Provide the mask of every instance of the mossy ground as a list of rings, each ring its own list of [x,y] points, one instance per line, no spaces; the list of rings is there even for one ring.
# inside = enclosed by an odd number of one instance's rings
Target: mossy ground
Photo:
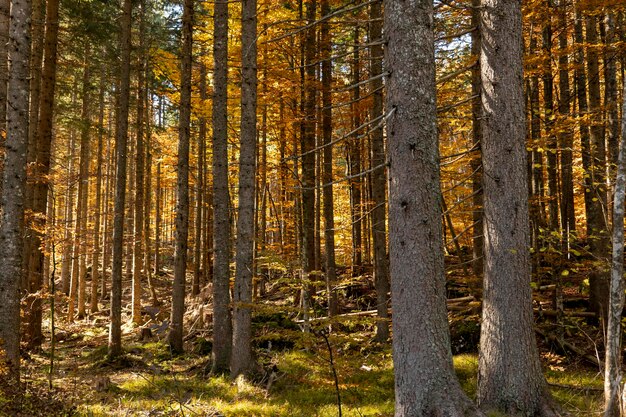
[[[142,343],[133,340],[134,331],[125,337],[125,355],[114,362],[106,359],[106,332],[98,329],[80,333],[80,326],[70,326],[62,330],[75,335],[57,345],[55,370],[53,376],[55,398],[62,398],[69,415],[86,416],[195,416],[324,417],[337,416],[337,395],[327,348],[322,338],[313,335],[300,338],[293,349],[281,351],[260,351],[259,358],[267,369],[274,369],[271,383],[266,379],[252,383],[207,375],[208,356],[194,353],[173,357],[162,340]],[[369,334],[363,332],[332,336],[330,340],[333,347],[335,369],[338,374],[343,416],[393,416],[393,376],[392,361],[389,347],[369,344]],[[552,356],[546,359],[546,374],[554,396],[562,406],[574,415],[597,415],[601,408],[602,375],[588,367],[567,365],[565,359]],[[463,388],[472,398],[476,391],[477,357],[471,353],[455,356],[455,367]],[[32,385],[46,386],[49,361],[49,345],[40,354],[32,354],[26,362],[24,376]],[[99,379],[107,379],[105,388],[96,389]],[[59,415],[58,410],[49,415]]]

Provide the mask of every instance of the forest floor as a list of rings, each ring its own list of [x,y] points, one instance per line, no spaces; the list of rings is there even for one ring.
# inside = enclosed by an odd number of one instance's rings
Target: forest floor
[[[188,298],[186,353],[177,357],[172,355],[165,341],[166,329],[163,325],[169,315],[167,305],[147,311],[145,318],[152,320],[152,335],[141,340],[141,330],[127,325],[124,332],[125,355],[112,363],[106,359],[108,331],[108,311],[104,310],[74,324],[68,324],[61,320],[56,323],[53,370],[50,375],[51,353],[49,316],[45,321],[47,341],[39,352],[28,352],[23,361],[23,377],[26,395],[10,399],[0,393],[0,416],[283,416],[288,417],[338,416],[338,393],[343,416],[393,416],[393,372],[390,346],[372,343],[373,318],[365,316],[349,316],[334,322],[327,344],[322,330],[329,329],[327,322],[312,323],[313,332],[303,333],[287,312],[293,309],[270,293],[254,320],[256,350],[259,361],[268,372],[263,378],[252,383],[209,375],[211,343],[207,323],[211,323],[210,300],[205,304]],[[538,326],[548,338],[538,337],[547,379],[553,394],[563,408],[578,416],[599,415],[602,404],[603,376],[593,360],[602,347],[598,345],[598,329],[577,317],[566,317],[564,335],[578,353],[557,346],[548,339],[554,333],[553,318],[538,317]],[[461,384],[470,397],[475,396],[477,367],[478,302],[470,302],[450,311],[450,317],[455,366]],[[535,297],[535,305],[548,304],[549,294],[538,293]],[[579,290],[575,288],[565,293],[570,300],[578,300]],[[463,295],[464,290],[456,288],[451,295],[457,297]],[[334,357],[331,365],[329,344]],[[170,277],[162,277],[163,284]]]

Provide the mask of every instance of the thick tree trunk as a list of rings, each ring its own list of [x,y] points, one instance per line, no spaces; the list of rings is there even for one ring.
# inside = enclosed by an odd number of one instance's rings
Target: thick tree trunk
[[[0,376],[7,379],[6,383],[15,383],[19,381],[20,373],[20,309],[19,282],[22,272],[23,227],[26,171],[26,156],[28,139],[29,107],[29,78],[31,2],[27,0],[12,0],[8,48],[10,65],[7,91],[7,133],[3,183],[2,205],[3,209],[0,230],[0,294],[0,339],[1,347],[0,362],[9,367],[6,374]]]
[[[130,78],[131,26],[132,0],[123,0],[122,15],[120,21],[120,29],[119,42],[121,63],[117,112],[116,135],[116,150],[117,156],[115,202],[114,212],[112,250],[111,293],[111,305],[110,314],[111,322],[109,330],[108,355],[113,358],[122,354],[121,333],[122,274],[124,222],[127,173],[127,149],[129,116]]]
[[[236,272],[233,295],[233,347],[231,361],[231,373],[233,377],[240,375],[249,376],[257,372],[257,365],[252,355],[251,342],[252,333],[251,324],[252,280],[254,245],[254,224],[256,173],[256,136],[257,132],[256,119],[257,95],[257,47],[256,43],[257,31],[256,0],[243,0],[242,13],[242,58],[241,115],[239,178],[239,201],[237,223],[236,258]]]
[[[214,20],[214,85],[212,122],[213,126],[213,209],[214,213],[213,222],[214,233],[213,238],[214,256],[213,279],[213,296],[214,304],[213,325],[212,372],[216,374],[224,374],[229,372],[230,366],[232,335],[232,327],[230,307],[230,265],[231,241],[229,217],[228,150],[228,27],[229,12],[227,1],[220,1],[215,3]]]
[[[480,415],[462,390],[454,374],[447,320],[442,228],[441,224],[438,139],[437,135],[433,19],[433,4],[431,0],[412,1],[386,0],[384,25],[387,42],[385,59],[389,76],[387,86],[387,109],[394,112],[389,118],[388,128],[390,168],[389,199],[390,266],[392,288],[392,307],[394,314],[393,351],[395,374],[395,417],[405,417],[442,415],[453,417]]]
[[[174,276],[170,330],[168,337],[169,345],[174,353],[183,353],[183,321],[184,311],[188,239],[189,215],[189,158],[191,102],[192,49],[194,0],[185,0],[182,19],[181,95],[180,102],[178,155],[177,174],[176,231],[176,237],[174,259]]]
[[[483,136],[485,269],[479,367],[478,405],[488,412],[496,411],[509,415],[531,415],[546,416],[552,414],[551,402],[542,372],[534,334],[530,278],[528,205],[522,63],[522,27],[521,4],[516,0],[485,0],[481,12],[482,42],[481,59],[483,118],[482,129]]]

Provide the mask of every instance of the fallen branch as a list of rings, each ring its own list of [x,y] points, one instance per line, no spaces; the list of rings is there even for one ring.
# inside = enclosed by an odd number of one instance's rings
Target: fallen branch
[[[596,357],[588,354],[581,349],[570,343],[564,340],[560,340],[554,335],[549,335],[538,328],[535,328],[535,332],[540,335],[546,339],[558,344],[565,350],[566,349],[576,354],[582,358],[599,367],[602,368],[604,364],[600,364]]]

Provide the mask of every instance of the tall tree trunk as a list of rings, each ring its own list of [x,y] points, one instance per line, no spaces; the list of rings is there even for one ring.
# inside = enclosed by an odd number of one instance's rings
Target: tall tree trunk
[[[91,125],[90,114],[91,110],[90,105],[90,53],[88,44],[85,51],[85,58],[83,79],[82,106],[82,113],[80,166],[79,179],[79,208],[77,211],[77,225],[79,225],[78,240],[76,247],[80,252],[78,267],[78,318],[82,318],[85,316],[86,282],[87,228],[89,184],[90,146],[90,137]]]
[[[194,0],[185,0],[182,19],[182,28],[181,87],[177,173],[176,232],[176,237],[174,259],[174,278],[172,300],[172,306],[170,330],[168,337],[168,341],[173,352],[179,353],[183,352],[183,324],[187,259],[189,214],[189,158],[191,103],[192,47],[193,17]]]
[[[616,66],[618,53],[616,46],[618,39],[618,35],[616,25],[616,17],[614,12],[608,11],[605,16],[604,22],[606,34],[604,58],[605,94],[605,101],[604,105],[607,113],[607,144],[610,178],[614,177],[617,164],[619,144],[620,125],[618,103],[617,70]]]
[[[214,250],[213,283],[213,296],[214,304],[213,325],[212,372],[216,374],[224,374],[229,372],[230,366],[232,335],[232,326],[230,308],[230,262],[231,242],[229,216],[228,151],[228,48],[229,11],[227,1],[220,1],[215,3],[214,17],[214,43],[213,47],[214,67],[214,84],[212,122],[213,128],[213,147],[212,151],[213,179],[213,246]]]
[[[256,173],[256,136],[257,132],[256,119],[257,95],[257,31],[256,0],[243,0],[242,11],[242,73],[241,96],[241,114],[238,209],[236,251],[236,271],[233,295],[233,341],[231,363],[231,373],[233,377],[240,375],[249,376],[257,372],[257,366],[252,354],[251,341],[252,333],[251,324],[252,280],[254,245],[254,224]]]
[[[206,144],[206,118],[202,114],[199,118],[198,151],[196,182],[196,206],[195,227],[194,231],[195,235],[194,250],[194,272],[192,284],[192,295],[196,296],[200,294],[201,278],[201,272],[208,273],[201,270],[202,260],[203,227],[206,219],[203,218],[204,210],[204,182],[205,160],[206,154],[205,150]],[[207,72],[205,63],[200,63],[200,79],[199,84],[200,94],[200,98],[204,104],[207,98],[206,83]]]
[[[36,181],[33,186],[32,207],[34,218],[40,222],[33,232],[33,237],[30,250],[29,285],[31,293],[36,293],[41,289],[43,282],[44,259],[43,244],[44,237],[40,231],[45,230],[47,203],[49,188],[48,175],[50,171],[54,98],[56,82],[57,51],[58,45],[58,22],[59,2],[55,0],[46,2],[46,28],[43,48],[44,60],[40,86],[35,81],[31,79],[31,87],[41,92],[31,91],[31,97],[39,102],[31,102],[31,123],[36,123],[36,130],[34,124],[29,125],[34,132],[30,135],[32,141],[36,138],[34,171],[33,176]],[[41,312],[41,300],[37,297],[29,303],[30,310],[26,317],[28,329],[26,334],[30,335],[28,342],[31,347],[39,346],[43,339],[41,328],[42,317]],[[33,69],[41,64],[41,51],[38,45],[33,45]]]
[[[472,228],[472,251],[473,255],[472,266],[473,273],[477,276],[482,276],[483,272],[484,243],[483,234],[483,203],[481,149],[482,135],[480,123],[482,118],[480,58],[481,44],[480,9],[480,0],[472,0],[472,15],[471,19],[473,30],[471,36],[472,42],[471,51],[472,55],[476,61],[471,71],[472,83],[472,149],[474,149],[470,165],[473,173],[472,178],[473,205],[472,214],[473,227]]]
[[[530,415],[545,416],[554,415],[542,371],[534,335],[530,281],[530,272],[528,206],[522,63],[522,27],[521,4],[515,0],[485,0],[481,12],[482,43],[481,56],[483,119],[482,128],[483,140],[485,268],[479,366],[478,404],[486,411],[496,411],[509,415]]]
[[[164,191],[162,188],[161,167],[162,162],[160,160],[157,162],[156,173],[156,190],[155,213],[155,242],[154,265],[154,274],[158,277],[161,273],[161,240],[162,218],[162,203]]]
[[[561,151],[560,161],[561,171],[561,200],[560,204],[561,214],[561,224],[563,240],[563,244],[566,252],[569,247],[570,234],[576,231],[574,204],[573,167],[573,133],[571,128],[567,123],[563,129],[559,130],[558,138]],[[559,101],[558,110],[561,121],[566,121],[570,116],[571,102],[571,94],[569,78],[569,61],[567,53],[568,46],[567,31],[561,30],[558,35],[559,47]],[[567,19],[566,6],[563,0],[559,0],[557,15],[558,17],[558,26],[562,28],[567,24]]]
[[[102,191],[102,175],[104,136],[104,120],[105,104],[104,100],[106,85],[106,73],[105,66],[102,64],[101,69],[98,102],[99,109],[98,122],[97,158],[96,175],[96,194],[94,218],[93,245],[93,253],[90,306],[90,312],[93,314],[99,310],[98,303],[98,289],[101,275],[104,275],[105,264],[102,265],[102,274],[100,271],[101,247],[101,236],[100,232]]]
[[[383,39],[382,5],[379,1],[370,5],[370,41],[373,45],[371,49],[371,77],[375,80],[370,84],[373,92],[372,119],[382,118],[380,124],[373,127],[372,136],[372,169],[375,169],[371,178],[372,199],[374,206],[371,214],[374,257],[374,277],[377,295],[377,313],[379,320],[377,321],[376,340],[380,342],[386,341],[389,337],[388,307],[389,301],[389,272],[387,251],[386,212],[386,168],[381,166],[386,162],[386,157],[382,125],[384,116],[383,99],[383,83],[380,77],[383,72],[383,48],[381,43]]]
[[[359,276],[362,272],[363,257],[362,248],[362,216],[361,212],[362,198],[362,180],[360,173],[362,169],[361,156],[361,140],[360,135],[361,131],[357,129],[362,124],[359,106],[361,98],[359,83],[360,77],[359,31],[358,26],[354,29],[354,42],[351,67],[352,77],[352,98],[353,103],[351,107],[353,136],[348,140],[348,173],[350,177],[350,197],[352,244],[352,270],[353,276]]]
[[[332,63],[331,59],[332,51],[330,27],[327,20],[322,23],[321,30],[322,76],[322,132],[324,149],[323,154],[323,168],[322,172],[325,252],[326,286],[328,301],[329,317],[338,314],[337,292],[335,288],[337,284],[337,278],[335,250],[335,233],[333,187],[333,162],[332,129]],[[321,0],[321,16],[330,14],[329,0]],[[382,23],[377,23],[379,27]],[[376,12],[373,8],[372,13]]]
[[[435,71],[433,21],[433,4],[431,0],[412,1],[385,0],[384,30],[388,41],[385,58],[389,75],[387,86],[387,108],[394,113],[389,117],[388,130],[390,168],[389,199],[390,266],[392,289],[392,306],[394,314],[393,353],[395,376],[395,417],[407,417],[429,415],[443,415],[453,417],[480,415],[462,390],[454,373],[447,320],[444,261],[440,206],[439,159],[436,113]]]
[[[145,57],[146,51],[144,43],[145,31],[145,0],[139,2],[139,55],[138,60],[137,115],[136,146],[135,168],[134,201],[133,263],[132,286],[131,319],[134,325],[142,325],[141,311],[142,277],[142,266],[144,262],[144,254],[143,250],[144,242],[144,171],[145,156],[144,135],[144,121],[145,69]]]
[[[546,0],[546,6],[545,24],[542,35],[542,45],[544,57],[543,72],[542,80],[543,84],[544,114],[544,125],[547,137],[546,142],[546,151],[547,193],[549,219],[548,224],[551,230],[558,231],[559,227],[558,168],[558,154],[556,133],[554,130],[554,100],[552,66],[552,30],[551,19],[553,7],[552,6],[552,0]]]
[[[132,0],[123,0],[122,13],[120,20],[120,28],[119,43],[121,60],[120,65],[119,93],[117,97],[116,150],[117,157],[116,180],[112,249],[111,294],[111,305],[110,314],[111,322],[109,330],[108,355],[113,358],[122,354],[121,333],[122,272],[124,223],[126,189],[128,128],[129,122],[130,70]]]
[[[31,14],[31,0],[12,0],[9,35],[8,58],[10,63],[7,93],[7,132],[3,184],[2,204],[3,208],[0,230],[0,270],[0,337],[3,353],[0,357],[0,363],[4,362],[8,369],[6,377],[9,384],[13,384],[19,381],[20,373],[20,310],[19,281],[22,274],[23,225],[26,170],[26,156],[28,139],[29,107],[30,20]]]
[[[612,249],[612,265],[611,269],[609,309],[606,338],[605,357],[604,391],[605,401],[604,417],[621,417],[626,411],[626,406],[622,404],[620,396],[622,373],[622,332],[621,323],[625,297],[623,277],[624,267],[624,204],[626,197],[626,111],[622,115],[622,137],[619,149],[614,195],[613,214]],[[626,82],[624,84],[623,106],[626,106]]]
[[[61,272],[62,290],[64,294],[69,295],[71,276],[71,269],[73,249],[73,240],[72,225],[74,221],[74,200],[75,196],[74,177],[75,154],[76,150],[75,141],[75,132],[72,128],[70,131],[68,168],[67,173],[67,187],[65,199],[65,231],[63,243],[63,252]]]

